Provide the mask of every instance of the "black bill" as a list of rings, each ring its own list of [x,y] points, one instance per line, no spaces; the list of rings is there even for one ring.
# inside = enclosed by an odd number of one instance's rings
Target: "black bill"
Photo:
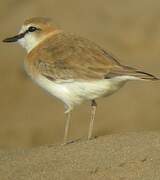
[[[16,42],[20,39],[24,37],[26,33],[23,33],[19,34],[15,36],[8,38],[7,38],[2,41],[8,43],[12,42]]]

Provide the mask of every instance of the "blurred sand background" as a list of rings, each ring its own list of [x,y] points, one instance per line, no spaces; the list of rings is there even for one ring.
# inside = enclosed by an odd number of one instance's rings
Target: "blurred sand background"
[[[157,0],[123,0],[119,1],[113,0],[66,0],[44,0],[27,1],[21,0],[6,0],[0,2],[0,19],[1,23],[0,38],[1,40],[18,32],[23,21],[27,18],[35,16],[44,16],[51,17],[56,24],[65,30],[70,32],[74,32],[94,41],[110,51],[124,63],[134,66],[156,75],[160,75],[160,2]],[[0,61],[1,59],[0,69],[0,148],[31,147],[47,144],[52,144],[56,142],[61,142],[63,135],[64,123],[63,104],[59,101],[46,93],[29,79],[23,70],[23,60],[26,54],[24,50],[19,45],[13,44],[6,44],[0,43]],[[160,87],[160,83],[156,82],[130,82],[117,93],[105,99],[99,100],[94,131],[94,135],[100,135],[109,134],[117,132],[139,130],[160,130],[160,96],[159,91]],[[87,135],[90,112],[89,102],[75,109],[72,119],[72,124],[70,137],[73,139]]]

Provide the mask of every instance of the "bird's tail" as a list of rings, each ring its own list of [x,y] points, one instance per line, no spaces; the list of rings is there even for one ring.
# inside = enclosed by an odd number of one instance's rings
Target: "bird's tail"
[[[152,80],[150,81],[160,80],[160,79],[153,75],[152,74],[137,70],[136,71],[130,74],[130,75],[143,80]]]
[[[109,78],[119,76],[125,76],[129,78],[127,79],[133,80],[137,79],[142,80],[152,80],[150,81],[160,80],[159,78],[149,73],[144,72],[132,67],[127,66],[123,65],[119,66],[113,69],[112,70],[111,72],[107,74],[106,78]]]

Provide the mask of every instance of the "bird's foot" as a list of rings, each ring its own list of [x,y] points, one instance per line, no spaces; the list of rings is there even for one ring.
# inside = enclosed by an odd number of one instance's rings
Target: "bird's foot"
[[[65,145],[72,144],[79,141],[81,139],[79,138],[77,139],[68,141],[61,144],[61,145]]]

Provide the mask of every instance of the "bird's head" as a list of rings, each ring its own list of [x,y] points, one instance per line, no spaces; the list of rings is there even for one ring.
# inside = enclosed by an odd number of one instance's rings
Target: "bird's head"
[[[28,52],[29,52],[41,42],[47,38],[51,35],[52,35],[56,34],[60,32],[60,30],[53,26],[52,21],[51,19],[42,17],[34,17],[36,18],[32,18],[25,21],[21,28],[19,33],[15,36],[4,39],[3,42],[7,42],[8,43],[13,42],[17,42],[21,44],[27,51]]]

